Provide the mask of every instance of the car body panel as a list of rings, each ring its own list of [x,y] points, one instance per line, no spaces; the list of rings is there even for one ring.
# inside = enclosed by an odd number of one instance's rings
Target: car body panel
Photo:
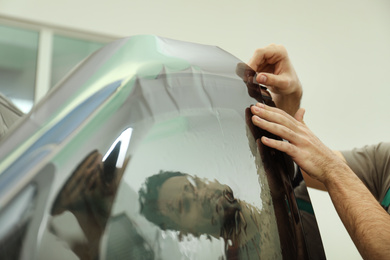
[[[12,244],[17,252],[14,256],[19,258],[50,258],[62,251],[64,259],[121,257],[145,259],[154,258],[168,259],[177,258],[199,259],[203,257],[237,259],[252,258],[244,250],[263,257],[298,259],[324,259],[324,254],[314,214],[309,213],[313,226],[306,228],[296,201],[297,186],[305,199],[306,213],[312,209],[303,180],[294,186],[293,182],[300,173],[294,172],[292,160],[283,155],[284,166],[266,155],[272,153],[255,141],[268,133],[252,131],[255,127],[248,122],[247,106],[271,98],[265,89],[253,96],[250,88],[263,88],[238,73],[237,68],[241,61],[217,47],[184,42],[148,35],[128,37],[112,43],[93,54],[74,69],[7,134],[0,144],[0,226],[10,226],[0,233],[1,246],[10,236],[19,238]],[[249,235],[238,237],[237,247],[231,236],[184,231],[180,229],[162,229],[141,214],[139,193],[148,177],[162,169],[182,171],[202,179],[207,184],[218,183],[230,186],[241,204],[258,212],[256,226],[260,231],[249,237],[256,237],[256,246],[248,246]],[[275,201],[276,194],[269,182],[273,180],[272,173],[285,183],[280,196],[289,196]],[[235,213],[242,219],[241,226],[234,230],[242,232],[249,218],[242,208]],[[316,249],[306,239],[308,232],[315,235]],[[113,223],[121,223],[132,231],[125,232]],[[277,173],[273,173],[268,166],[278,164]],[[275,202],[281,205],[283,213],[274,208]],[[135,245],[114,242],[119,238]],[[18,225],[11,219],[24,219]],[[3,256],[11,255],[10,251],[3,251]],[[17,211],[12,205],[20,205]]]

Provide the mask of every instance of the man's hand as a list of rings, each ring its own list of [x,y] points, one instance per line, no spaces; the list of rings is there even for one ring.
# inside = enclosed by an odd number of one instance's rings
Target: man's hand
[[[293,116],[299,108],[302,95],[302,87],[300,82],[287,53],[286,49],[281,45],[272,44],[266,47],[257,49],[248,64],[252,69],[259,73],[258,74],[256,79],[258,83],[265,85],[272,92],[272,96],[276,106]]]
[[[352,171],[343,160],[323,144],[308,128],[303,121],[304,109],[299,109],[294,118],[279,109],[270,107],[263,104],[258,104],[250,108],[253,114],[252,120],[255,125],[276,135],[289,141],[289,142],[270,139],[263,137],[261,141],[266,145],[286,153],[291,156],[298,165],[312,177],[318,180],[324,184],[343,223],[363,258],[364,259],[388,259],[390,252],[388,245],[382,241],[390,241],[390,219],[389,215],[382,207],[363,183]]]
[[[346,167],[345,162],[331,150],[322,143],[310,130],[303,121],[304,109],[299,109],[294,117],[279,109],[271,107],[259,103],[251,108],[251,112],[255,115],[251,118],[255,125],[288,141],[289,142],[271,139],[264,137],[261,140],[263,144],[286,153],[291,156],[294,161],[311,177],[324,183],[333,173],[333,169]]]
[[[68,180],[57,197],[52,210],[53,215],[61,214],[65,210],[75,211],[76,210],[85,210],[86,204],[90,202],[93,197],[103,197],[104,185],[101,180],[102,170],[103,172],[102,159],[102,155],[96,151],[94,151],[86,157],[86,158],[78,167]]]

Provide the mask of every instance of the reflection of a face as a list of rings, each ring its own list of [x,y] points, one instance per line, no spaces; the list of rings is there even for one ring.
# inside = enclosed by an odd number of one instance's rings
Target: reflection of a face
[[[240,208],[238,201],[234,199],[233,193],[229,186],[221,184],[217,182],[206,182],[196,177],[194,178],[188,175],[172,177],[166,180],[161,186],[158,197],[158,207],[161,213],[177,224],[181,231],[192,233],[206,233],[217,237],[221,235],[221,228],[230,222],[234,223]]]

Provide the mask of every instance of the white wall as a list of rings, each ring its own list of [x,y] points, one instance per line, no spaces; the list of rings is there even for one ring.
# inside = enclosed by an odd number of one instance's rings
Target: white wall
[[[390,85],[387,78],[390,73],[390,2],[386,0],[330,0],[319,3],[315,1],[284,1],[246,0],[239,1],[227,0],[199,0],[195,1],[177,0],[113,0],[109,1],[97,0],[0,0],[0,14],[12,17],[122,37],[137,34],[153,34],[176,39],[219,46],[245,61],[249,59],[255,48],[272,43],[283,43],[289,51],[304,87],[303,107],[307,110],[305,121],[320,138],[333,149],[346,149],[382,141],[389,141],[390,111]],[[326,193],[312,191],[312,197],[320,227],[328,259],[356,259],[360,258],[337,216]]]

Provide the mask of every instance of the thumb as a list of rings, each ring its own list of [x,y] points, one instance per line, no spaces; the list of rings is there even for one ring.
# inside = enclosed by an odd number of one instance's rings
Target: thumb
[[[282,75],[277,75],[270,73],[259,73],[256,79],[258,83],[268,86],[272,87],[272,89],[276,90],[286,88],[286,87],[288,84],[287,78],[286,80]]]
[[[299,108],[294,117],[296,120],[302,123],[304,123],[303,118],[304,118],[305,110],[304,108]]]

